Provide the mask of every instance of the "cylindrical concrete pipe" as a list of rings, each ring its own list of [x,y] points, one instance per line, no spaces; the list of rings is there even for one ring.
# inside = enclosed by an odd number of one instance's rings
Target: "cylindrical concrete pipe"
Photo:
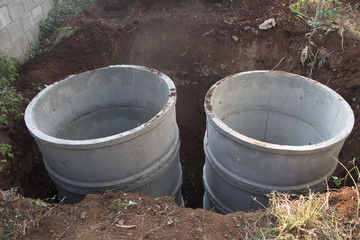
[[[101,193],[107,190],[136,192],[148,194],[153,197],[166,196],[172,196],[179,205],[183,205],[183,200],[181,194],[181,185],[182,173],[179,155],[180,142],[175,112],[176,90],[174,85],[170,78],[158,71],[143,67],[128,65],[121,65],[107,67],[86,72],[71,76],[46,88],[35,97],[28,106],[25,113],[25,122],[41,151],[45,165],[58,190],[60,200],[65,197],[65,203],[74,203],[80,201],[88,193]]]
[[[203,176],[205,185],[204,204],[205,209],[213,209],[222,213],[255,210],[262,204],[266,205],[268,201],[266,194],[274,190],[295,193],[308,193],[309,188],[318,191],[323,191],[325,187],[325,181],[330,178],[337,165],[336,160],[345,140],[352,130],[354,123],[354,116],[351,108],[342,97],[329,88],[313,80],[301,76],[288,73],[272,71],[252,71],[237,74],[224,78],[211,87],[205,98],[205,109],[207,117],[207,129],[204,140],[204,148],[206,157]]]

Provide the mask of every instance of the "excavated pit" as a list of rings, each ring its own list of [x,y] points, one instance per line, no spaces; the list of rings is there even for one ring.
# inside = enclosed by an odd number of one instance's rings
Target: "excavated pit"
[[[38,56],[24,65],[21,70],[21,76],[15,83],[18,91],[31,99],[38,93],[30,90],[45,85],[49,85],[70,75],[105,66],[119,64],[133,64],[151,67],[167,74],[175,83],[177,90],[176,116],[181,138],[180,158],[183,169],[182,193],[187,207],[202,207],[203,187],[202,171],[205,159],[203,148],[203,142],[206,126],[206,116],[204,112],[203,103],[207,91],[218,80],[236,73],[251,70],[274,69],[307,76],[309,69],[308,62],[303,66],[299,57],[299,50],[309,41],[304,36],[308,28],[306,24],[294,19],[287,7],[275,2],[277,11],[271,8],[269,2],[249,1],[245,3],[224,1],[220,4],[213,4],[202,1],[187,1],[179,5],[171,1],[160,1],[151,6],[145,4],[140,0],[127,9],[119,11],[106,11],[99,7],[87,8],[84,13],[73,17],[66,22],[76,24],[81,29],[76,34],[53,49]],[[42,157],[33,140],[22,123],[10,122],[6,134],[11,137],[2,137],[13,146],[17,157],[17,163],[3,179],[11,179],[11,183],[2,180],[4,190],[15,186],[27,197],[47,199],[54,197],[54,185],[47,174],[41,159]],[[358,59],[358,43],[350,39],[345,40],[345,52],[341,48],[341,37],[335,33],[331,33],[322,38],[313,37],[312,41],[319,47],[313,47],[314,53],[322,46],[332,54],[323,67],[314,69],[313,78],[335,90],[349,102],[355,113],[355,119],[359,118],[359,99],[356,95],[359,84],[358,75],[358,63],[353,59]],[[345,164],[360,154],[358,123],[354,128],[339,157]],[[275,17],[277,24],[275,28],[265,31],[258,31],[258,25],[270,17]],[[343,176],[345,171],[338,168],[333,175]],[[77,120],[72,127],[76,129]],[[68,135],[65,130],[62,134]]]

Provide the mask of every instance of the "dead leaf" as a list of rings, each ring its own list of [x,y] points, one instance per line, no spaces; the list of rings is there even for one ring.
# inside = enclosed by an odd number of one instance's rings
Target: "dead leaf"
[[[319,50],[319,52],[317,56],[318,65],[317,66],[318,69],[325,65],[327,62],[327,61],[330,57],[331,53],[327,51],[327,49],[323,47]]]
[[[307,44],[302,50],[301,52],[300,59],[303,66],[304,66],[304,64],[308,57],[309,50],[309,46]]]

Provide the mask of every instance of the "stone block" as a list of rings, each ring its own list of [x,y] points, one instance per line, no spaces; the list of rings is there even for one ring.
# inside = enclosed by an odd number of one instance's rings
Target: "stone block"
[[[0,29],[1,29],[5,27],[11,23],[12,22],[9,11],[8,10],[7,6],[5,6],[0,8]]]
[[[29,44],[35,41],[34,40],[34,39],[30,31],[24,34],[17,40],[17,44],[19,44],[25,47],[25,51],[29,48]]]
[[[23,2],[24,9],[26,13],[30,12],[37,6],[34,0],[22,0],[22,4]]]
[[[46,15],[47,15],[50,10],[54,7],[54,5],[52,1],[47,0],[42,4],[43,14]]]
[[[10,40],[7,32],[6,29],[2,29],[1,31],[0,29],[0,51],[4,51],[3,52],[10,47],[11,43],[11,41]]]
[[[39,6],[33,9],[32,12],[32,16],[35,23],[36,24],[40,22],[44,16],[43,12],[42,7],[40,4]]]
[[[37,42],[37,41],[39,37],[40,31],[38,25],[34,25],[31,29],[30,31],[35,42]]]
[[[5,51],[3,52],[8,56],[18,58],[22,56],[23,54],[23,50],[22,46],[20,46],[15,44],[11,44],[11,46]]]
[[[0,0],[0,7],[4,6],[10,3],[12,0]]]
[[[12,19],[12,21],[15,21],[21,17],[24,13],[24,8],[22,3],[21,0],[16,0],[12,2],[8,5],[8,8]]]
[[[16,42],[11,44],[10,48],[9,48],[4,52],[9,56],[18,58],[21,60],[24,56],[26,52],[29,48],[29,43],[33,41],[33,40],[32,36],[30,32],[26,33],[25,34],[18,38]]]
[[[35,24],[31,13],[28,13],[21,18],[22,25],[24,32],[26,32],[30,30]]]
[[[24,31],[22,27],[21,20],[19,19],[8,26],[7,31],[10,38],[11,42],[15,42],[20,36],[24,34]]]
[[[37,6],[41,4],[45,1],[47,0],[34,0],[34,1]]]

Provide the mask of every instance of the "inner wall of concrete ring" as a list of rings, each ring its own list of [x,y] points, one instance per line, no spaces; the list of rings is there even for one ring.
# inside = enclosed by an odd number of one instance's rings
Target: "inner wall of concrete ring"
[[[46,168],[56,185],[60,201],[65,197],[65,203],[80,202],[87,193],[102,193],[107,190],[143,193],[153,197],[172,196],[179,205],[183,205],[183,199],[181,193],[181,185],[182,173],[179,154],[180,141],[175,112],[176,92],[173,82],[165,75],[154,70],[139,66],[119,65],[94,70],[71,76],[46,88],[35,97],[28,106],[25,113],[25,122],[41,151]],[[126,115],[121,114],[101,116],[104,109],[110,109],[109,114],[114,109],[124,109],[128,110],[133,108],[147,113],[147,119],[140,114]],[[59,134],[79,121],[83,121],[64,135]],[[95,137],[105,131],[109,134],[105,136]],[[128,124],[125,128],[121,126],[122,122]],[[83,139],[84,135],[93,137]]]
[[[283,72],[267,71],[254,71],[236,74],[221,80],[211,87],[207,94],[205,101],[205,106],[207,117],[207,129],[204,140],[204,149],[206,157],[203,176],[205,185],[204,204],[205,209],[214,209],[219,212],[224,213],[255,210],[268,204],[268,200],[265,194],[274,190],[295,193],[309,193],[309,188],[318,191],[323,191],[326,186],[325,181],[330,178],[337,165],[337,158],[345,140],[352,130],[354,123],[354,116],[350,107],[342,97],[329,88],[313,80],[300,76]]]

